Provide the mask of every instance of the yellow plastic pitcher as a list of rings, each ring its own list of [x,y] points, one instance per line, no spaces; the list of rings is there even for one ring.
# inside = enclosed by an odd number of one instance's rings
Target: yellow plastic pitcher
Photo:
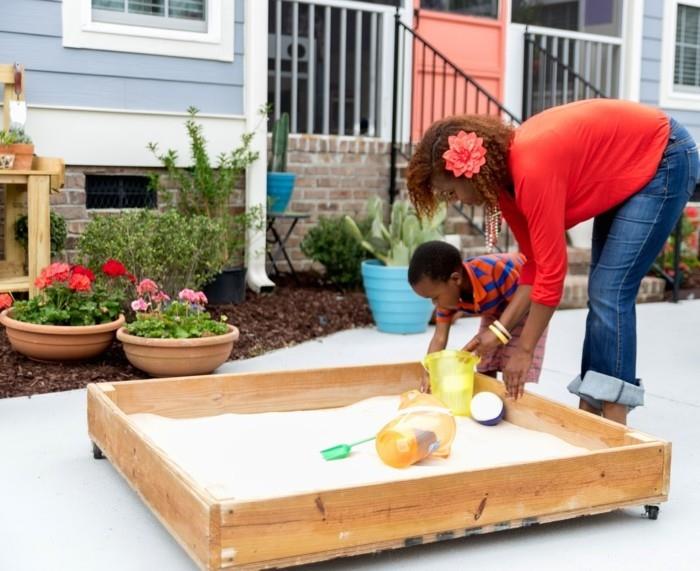
[[[470,412],[470,406],[473,393],[475,366],[480,361],[479,357],[469,352],[458,350],[444,350],[429,354],[423,359],[423,365],[429,373],[431,392],[451,410],[453,414],[460,416],[468,416]]]

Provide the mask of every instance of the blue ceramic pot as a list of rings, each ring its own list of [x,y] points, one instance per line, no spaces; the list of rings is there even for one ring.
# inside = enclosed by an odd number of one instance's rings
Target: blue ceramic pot
[[[408,268],[404,266],[386,266],[377,260],[365,260],[361,267],[364,287],[373,317],[378,329],[383,332],[405,334],[425,332],[433,309],[431,301],[417,295],[412,289],[408,281]]]
[[[268,213],[273,214],[280,214],[284,213],[288,206],[294,189],[296,175],[294,173],[282,172],[267,172],[267,179]]]

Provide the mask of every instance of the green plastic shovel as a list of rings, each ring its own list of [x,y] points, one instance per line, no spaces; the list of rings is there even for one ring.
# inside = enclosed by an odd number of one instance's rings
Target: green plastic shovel
[[[351,444],[340,444],[321,451],[323,458],[327,461],[348,458],[352,448],[358,445],[374,440],[376,436],[371,437]]]

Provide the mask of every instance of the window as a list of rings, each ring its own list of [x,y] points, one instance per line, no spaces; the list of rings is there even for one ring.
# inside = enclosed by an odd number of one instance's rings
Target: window
[[[617,37],[621,37],[622,21],[622,0],[512,0],[512,21],[516,23],[567,30]]]
[[[674,87],[679,90],[686,91],[700,92],[700,8],[686,5],[679,4],[677,8],[677,14],[675,36]]]
[[[114,209],[137,208],[157,208],[157,196],[155,191],[149,188],[149,178],[144,176],[104,175],[90,175],[86,176],[86,209]]]
[[[92,12],[93,20],[101,22],[201,32],[206,32],[206,0],[92,0]]]
[[[420,5],[422,9],[441,11],[481,17],[498,18],[498,0],[421,0]]]
[[[61,0],[63,47],[156,55],[232,62],[234,58],[234,33],[235,11],[238,10],[238,22],[242,21],[243,0]]]

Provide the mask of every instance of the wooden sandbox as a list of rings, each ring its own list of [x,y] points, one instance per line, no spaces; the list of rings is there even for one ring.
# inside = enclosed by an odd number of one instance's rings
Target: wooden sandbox
[[[88,425],[96,457],[106,456],[202,569],[258,569],[289,566],[455,538],[611,511],[625,506],[646,505],[649,517],[656,518],[657,504],[668,499],[671,444],[529,393],[517,402],[507,401],[506,420],[514,425],[552,435],[565,442],[586,449],[583,453],[555,459],[500,465],[482,469],[341,488],[323,489],[281,497],[249,499],[217,498],[180,467],[140,429],[130,416],[145,413],[176,419],[212,417],[227,413],[248,414],[344,407],[375,396],[396,395],[418,386],[422,368],[417,362],[396,364],[262,373],[249,373],[94,384],[88,385]],[[502,383],[477,374],[475,391],[489,390],[504,396]]]

